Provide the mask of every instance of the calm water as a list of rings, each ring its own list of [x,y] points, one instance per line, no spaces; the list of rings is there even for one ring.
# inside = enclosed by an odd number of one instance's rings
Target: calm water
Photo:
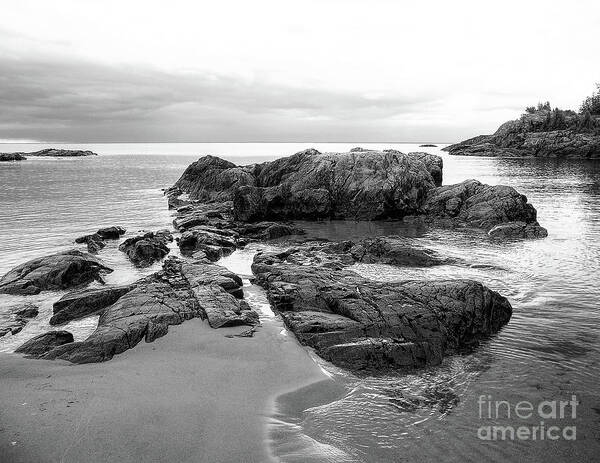
[[[409,227],[393,223],[306,223],[310,235],[337,238],[396,233],[459,259],[456,265],[424,269],[401,269],[378,265],[359,265],[355,270],[371,278],[385,280],[451,278],[476,278],[509,298],[515,311],[509,324],[473,354],[448,358],[442,366],[410,374],[372,378],[358,378],[323,364],[333,379],[279,398],[270,429],[273,453],[283,461],[397,461],[596,461],[600,447],[600,342],[598,338],[600,289],[600,163],[574,161],[498,159],[449,157],[434,148],[419,148],[415,145],[363,145],[379,148],[393,147],[405,151],[426,151],[444,155],[444,183],[454,183],[472,177],[487,183],[512,185],[526,195],[538,210],[539,222],[550,230],[548,239],[500,244],[490,242],[484,234]],[[0,274],[29,258],[72,247],[73,238],[106,225],[123,225],[132,233],[168,227],[172,219],[160,190],[172,184],[191,161],[204,154],[217,154],[241,164],[271,159],[311,146],[306,144],[114,144],[110,145],[69,145],[94,150],[102,156],[78,159],[37,159],[0,165]],[[530,419],[506,418],[505,408],[498,417],[480,413],[478,398],[482,395],[514,404],[526,400],[537,406],[543,400],[569,400],[574,393],[580,402],[574,419],[545,419],[545,426],[576,426],[576,440],[482,441],[476,435],[481,426],[539,426],[541,418],[535,414]],[[52,304],[61,294],[57,292],[33,297],[43,310],[20,334],[0,338],[0,351],[10,351],[32,336],[47,329]],[[134,270],[113,242],[100,254],[116,271],[108,277],[110,282],[132,281],[156,269]],[[253,249],[235,253],[224,263],[248,278]],[[97,320],[92,317],[67,326],[81,340],[93,330]],[[262,292],[249,286],[250,301],[269,315]],[[0,296],[0,317],[23,297]],[[350,149],[350,144],[315,144],[316,149],[334,151]],[[0,151],[33,150],[40,146],[2,146]]]

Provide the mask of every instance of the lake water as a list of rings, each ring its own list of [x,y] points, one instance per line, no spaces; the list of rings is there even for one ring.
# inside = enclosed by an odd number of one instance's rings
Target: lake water
[[[456,264],[430,268],[401,269],[379,265],[359,265],[354,270],[369,277],[383,280],[453,278],[475,278],[509,298],[515,312],[508,326],[470,355],[448,357],[442,366],[402,375],[363,378],[350,375],[321,361],[331,380],[279,397],[271,422],[270,436],[273,453],[282,461],[362,461],[367,462],[408,461],[598,461],[600,446],[600,330],[600,162],[450,157],[437,149],[405,144],[362,144],[366,147],[432,152],[444,157],[444,185],[474,177],[486,183],[515,186],[537,209],[540,223],[550,231],[547,239],[494,244],[483,233],[404,226],[393,222],[377,223],[327,222],[305,225],[310,235],[337,239],[396,233],[458,259]],[[113,144],[64,146],[89,149],[101,154],[97,157],[64,159],[31,158],[21,163],[0,163],[0,274],[30,258],[73,247],[74,238],[103,226],[118,225],[128,228],[128,234],[168,227],[172,219],[161,190],[173,184],[190,162],[205,154],[219,155],[240,164],[269,160],[313,146],[322,151],[346,151],[352,144]],[[536,406],[544,400],[570,400],[574,393],[579,400],[575,417],[543,419],[535,413],[529,418],[508,417],[504,407],[497,416],[479,403],[480,396],[514,405],[525,400]],[[576,439],[482,440],[477,436],[485,426],[539,426],[542,420],[546,428],[576,426]],[[42,312],[17,335],[0,338],[0,352],[9,352],[34,335],[48,329],[52,303],[62,295],[57,291],[27,298],[39,304]],[[112,283],[132,281],[157,269],[160,265],[141,271],[134,268],[117,248],[117,243],[110,243],[100,255],[116,271],[107,278]],[[251,251],[230,256],[226,264],[248,278]],[[93,330],[98,319],[92,317],[66,325],[81,340]],[[0,317],[25,298],[0,295]],[[0,151],[33,151],[47,145],[0,145]],[[251,287],[254,303],[268,312],[261,294]]]

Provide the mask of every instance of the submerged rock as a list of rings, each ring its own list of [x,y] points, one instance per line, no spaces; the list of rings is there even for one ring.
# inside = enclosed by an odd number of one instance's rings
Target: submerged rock
[[[125,228],[118,226],[110,226],[112,227],[107,227],[99,229],[96,233],[100,238],[104,240],[109,239],[119,239],[126,232]]]
[[[126,253],[130,260],[138,267],[147,267],[151,265],[155,262],[164,258],[170,251],[168,245],[173,239],[171,233],[166,230],[162,230],[155,233],[149,232],[141,236],[132,237],[127,239],[119,246],[119,250]]]
[[[13,312],[16,316],[24,318],[34,318],[38,316],[39,312],[39,307],[33,304],[26,304],[18,308]]]
[[[75,243],[81,244],[85,243],[87,246],[88,252],[95,254],[97,253],[107,245],[100,236],[96,233],[94,234],[86,235],[79,237],[75,239]]]
[[[73,335],[67,331],[49,331],[33,338],[26,342],[14,351],[17,353],[22,353],[37,358],[44,356],[48,352],[56,347],[71,343],[74,341]]]
[[[115,302],[122,296],[133,289],[136,285],[128,285],[124,286],[108,286],[100,288],[87,289],[71,292],[66,294],[53,304],[53,310],[54,314],[50,320],[50,325],[55,325],[69,322],[69,321],[91,315],[111,305]]]
[[[445,355],[476,345],[478,341],[499,330],[510,318],[512,311],[510,303],[503,297],[479,283],[470,280],[414,281],[389,283],[368,280],[351,271],[299,264],[293,255],[303,251],[289,250],[284,252],[257,254],[252,267],[257,283],[265,288],[271,305],[280,313],[286,325],[301,343],[314,348],[319,355],[337,365],[354,370],[411,367],[439,364]]]
[[[0,278],[0,293],[31,295],[39,293],[44,290],[59,290],[86,284],[96,280],[103,282],[102,275],[113,271],[97,258],[88,253],[77,250],[72,250],[31,260],[16,267]]]
[[[517,221],[515,222],[503,223],[492,228],[487,234],[493,238],[500,239],[537,238],[543,238],[548,236],[548,232],[545,228],[533,223],[528,224],[524,222]]]

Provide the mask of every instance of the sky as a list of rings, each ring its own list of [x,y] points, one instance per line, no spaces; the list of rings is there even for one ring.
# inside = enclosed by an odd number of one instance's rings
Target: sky
[[[67,142],[451,142],[493,131],[504,121],[517,118],[528,105],[548,100],[555,106],[577,109],[584,97],[592,93],[600,77],[600,3],[596,0],[536,1],[321,0],[186,1],[2,0],[0,7],[0,140]]]

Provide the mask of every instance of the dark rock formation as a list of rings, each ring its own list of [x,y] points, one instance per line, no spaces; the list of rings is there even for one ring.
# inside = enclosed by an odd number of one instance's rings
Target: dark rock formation
[[[31,295],[36,294],[44,290],[59,290],[86,284],[95,280],[103,282],[102,274],[113,272],[110,268],[106,267],[99,259],[87,253],[76,250],[72,250],[31,260],[14,268],[0,279],[0,293]]]
[[[104,228],[99,229],[96,233],[82,236],[75,239],[75,243],[79,244],[83,243],[87,243],[88,252],[95,254],[106,246],[105,240],[110,239],[119,239],[126,231],[123,227],[115,226]]]
[[[126,232],[125,228],[118,226],[110,226],[112,227],[107,227],[99,229],[96,233],[100,238],[104,240],[111,239],[119,239]]]
[[[261,164],[239,168],[226,161],[212,157],[202,158],[187,169],[172,191],[183,192],[194,198],[209,198],[206,204],[189,204],[179,209],[174,223],[177,229],[189,232],[179,244],[187,255],[202,250],[214,260],[234,248],[233,243],[220,245],[211,237],[207,242],[205,230],[200,235],[200,240],[192,230],[208,226],[219,229],[236,230],[238,244],[245,238],[264,239],[299,233],[291,224],[274,223],[267,228],[263,225],[267,220],[364,219],[407,218],[420,220],[439,225],[479,227],[488,232],[493,226],[508,222],[521,221],[538,228],[535,209],[527,202],[527,198],[509,187],[484,185],[472,179],[456,185],[441,186],[443,163],[439,156],[420,152],[405,154],[395,150],[376,151],[356,149],[348,153],[330,153],[322,154],[315,150],[306,150],[289,157]],[[229,207],[229,201],[218,203],[215,198],[221,201],[233,199],[233,211]],[[196,242],[210,247],[205,250],[196,247]],[[245,174],[240,182],[240,168]],[[230,175],[226,173],[232,169],[236,171]],[[264,232],[255,228],[265,228]]]
[[[4,313],[0,314],[0,337],[10,333],[14,335],[20,332],[28,322],[30,318],[38,317],[37,316],[39,312],[39,308],[31,303],[10,308],[9,311],[4,311]]]
[[[51,350],[42,358],[51,359],[64,359],[76,363],[84,363],[105,361],[122,352],[133,347],[143,339],[148,343],[168,333],[169,325],[179,324],[194,317],[207,318],[212,327],[227,326],[238,324],[255,324],[258,320],[257,314],[249,309],[246,303],[237,299],[230,293],[237,293],[242,284],[240,279],[223,268],[199,262],[184,262],[175,258],[165,260],[162,270],[135,283],[134,287],[101,312],[97,329],[85,341],[69,343]]]
[[[147,267],[151,265],[155,262],[165,257],[171,251],[168,247],[168,243],[174,240],[170,232],[166,230],[162,230],[155,233],[149,232],[143,235],[130,238],[126,240],[119,246],[119,250],[126,253],[130,260],[138,267]]]
[[[427,220],[456,225],[467,225],[488,230],[499,224],[517,221],[539,227],[537,220],[537,212],[533,206],[527,202],[527,198],[511,187],[505,186],[491,186],[483,184],[475,180],[467,180],[462,183],[440,187],[431,192],[424,203],[422,209]]]
[[[235,219],[246,221],[329,218],[334,219],[377,219],[402,216],[416,212],[428,190],[435,186],[430,174],[422,162],[415,162],[405,155],[372,151],[321,154],[315,150],[306,150],[290,157],[255,166],[256,186],[245,186],[237,188],[233,195]]]
[[[86,235],[79,237],[75,239],[75,243],[81,244],[85,243],[87,246],[88,252],[93,253],[91,254],[96,254],[107,245],[100,236],[96,233],[93,234]]]
[[[186,256],[190,256],[199,251],[203,252],[209,260],[215,261],[232,253],[237,247],[237,233],[230,230],[223,230],[210,227],[202,227],[198,226],[184,232],[178,240],[178,245],[182,254]]]
[[[600,158],[600,119],[585,121],[583,116],[570,111],[556,110],[552,111],[544,109],[531,114],[523,114],[520,119],[506,122],[492,135],[480,135],[442,149],[453,155],[480,156],[501,156],[512,157],[521,156],[544,157],[577,158]]]
[[[493,227],[488,233],[492,238],[499,239],[539,238],[545,238],[548,234],[546,229],[534,223],[516,222],[507,222]]]
[[[31,304],[26,304],[13,311],[16,316],[26,318],[34,318],[38,316],[39,312],[39,307],[35,305]]]
[[[270,303],[281,315],[286,325],[296,336],[301,343],[314,348],[319,355],[337,365],[354,370],[411,367],[439,364],[444,355],[474,346],[479,340],[499,330],[510,318],[512,309],[508,301],[497,293],[474,281],[460,280],[386,283],[370,281],[348,270],[337,270],[316,266],[310,258],[305,264],[300,250],[289,250],[279,253],[266,253],[256,255],[252,268],[258,283],[266,289]]]
[[[54,314],[50,320],[50,325],[55,325],[64,323],[96,313],[116,302],[122,296],[133,289],[136,285],[129,285],[125,286],[106,286],[101,288],[85,289],[71,292],[66,294],[53,304],[53,310]]]
[[[32,357],[39,358],[46,354],[48,352],[56,347],[71,343],[74,341],[73,335],[69,332],[65,331],[49,331],[33,338],[26,342],[14,351],[17,353],[22,353]]]
[[[21,154],[19,153],[0,153],[0,162],[19,161],[26,160],[27,158]]]
[[[373,239],[365,239],[352,246],[349,251],[355,261],[365,263],[379,263],[400,266],[411,266],[426,267],[451,263],[450,259],[441,257],[433,251],[416,246],[413,244],[408,244],[403,240],[397,238],[387,237],[382,237]]]
[[[437,147],[437,145],[433,144],[423,144],[419,145],[419,147]]]

